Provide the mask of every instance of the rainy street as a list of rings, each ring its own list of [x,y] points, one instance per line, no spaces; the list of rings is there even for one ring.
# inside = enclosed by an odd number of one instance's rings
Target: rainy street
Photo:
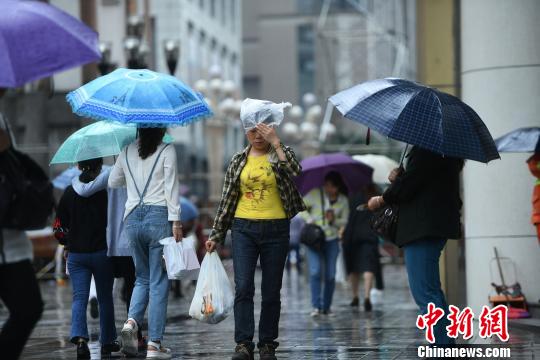
[[[423,334],[414,327],[416,309],[406,284],[405,269],[399,265],[385,265],[385,287],[382,305],[375,305],[373,313],[366,313],[362,310],[352,310],[349,306],[350,296],[342,286],[338,286],[333,307],[334,317],[310,318],[309,287],[305,278],[294,270],[284,276],[284,286],[282,292],[282,312],[280,326],[279,348],[277,354],[279,359],[417,359],[417,344],[422,343]],[[179,300],[170,298],[167,325],[164,344],[172,349],[174,359],[229,359],[234,347],[233,335],[234,325],[232,316],[218,325],[207,325],[187,317],[189,301],[195,288],[187,284],[184,291],[185,297]],[[75,359],[75,348],[69,341],[71,292],[69,287],[57,288],[54,282],[44,283],[41,288],[46,302],[45,312],[28,343],[22,359]],[[540,356],[540,333],[514,328],[510,325],[510,341],[513,359],[532,359]],[[89,317],[92,359],[99,359],[99,345],[96,338],[99,330],[99,322]],[[117,329],[121,329],[125,307],[118,294],[115,294]],[[258,314],[260,294],[258,289],[256,295],[256,324],[258,324]],[[231,272],[232,264],[226,261],[227,272]],[[475,338],[472,343],[485,343],[483,339]],[[1,315],[5,319],[6,312],[2,310]]]

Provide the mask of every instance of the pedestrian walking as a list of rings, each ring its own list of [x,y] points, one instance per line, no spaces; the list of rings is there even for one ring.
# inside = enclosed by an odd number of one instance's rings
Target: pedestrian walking
[[[113,189],[127,185],[127,199],[124,216],[125,228],[135,265],[136,279],[127,320],[122,330],[122,352],[131,356],[138,354],[138,344],[137,333],[143,321],[145,311],[148,305],[149,340],[147,347],[147,358],[162,359],[171,358],[171,351],[161,344],[166,323],[169,283],[166,271],[162,266],[163,247],[158,241],[172,235],[178,243],[182,238],[182,227],[180,222],[179,197],[179,185],[177,179],[177,166],[175,148],[162,142],[166,128],[150,127],[138,129],[139,138],[127,147],[119,156],[111,172],[108,183]]]
[[[125,206],[127,199],[127,190],[125,187],[117,188],[108,188],[108,181],[112,168],[110,167],[104,167],[101,172],[94,180],[87,183],[82,183],[78,177],[72,178],[72,184],[73,188],[80,196],[89,197],[100,191],[107,190],[108,196],[107,223],[107,242],[108,248],[107,255],[112,260],[114,277],[123,279],[123,284],[121,290],[121,295],[122,299],[126,304],[126,315],[129,314],[130,303],[135,282],[135,266],[131,254],[132,254],[124,227],[124,218]],[[142,334],[141,329],[138,329],[138,350],[145,350],[146,346],[146,342]],[[91,301],[91,306],[96,303]]]
[[[208,251],[214,251],[216,244],[224,242],[227,231],[232,229],[232,237],[235,289],[234,313],[235,317],[235,340],[237,344],[232,360],[253,360],[254,345],[253,341],[255,328],[254,313],[254,279],[257,262],[259,258],[262,272],[261,292],[262,296],[262,306],[259,324],[259,341],[257,345],[261,360],[276,360],[275,351],[278,346],[278,328],[281,308],[280,293],[284,269],[289,247],[290,219],[306,208],[292,178],[300,173],[301,167],[292,149],[282,144],[274,128],[283,120],[283,108],[288,104],[275,104],[268,101],[247,99],[242,104],[241,117],[249,144],[244,150],[233,156],[226,172],[222,196],[214,223],[212,232],[206,245]]]
[[[0,347],[2,351],[2,358],[11,359],[18,359],[35,325],[41,317],[43,310],[43,304],[38,283],[35,276],[32,263],[33,257],[32,245],[24,231],[0,228],[0,297],[9,312],[9,316],[2,328],[0,335]],[[6,120],[0,112],[0,164],[2,164],[7,151],[14,145],[14,140],[10,135],[9,126]],[[4,195],[8,196],[8,186],[4,167],[0,165],[0,199],[4,201]],[[5,93],[5,89],[0,88],[0,99]]]
[[[404,172],[396,168],[389,176],[391,184],[382,196],[376,196],[369,199],[368,208],[373,211],[387,204],[400,206],[395,243],[404,249],[404,254],[411,292],[422,313],[426,313],[428,304],[432,303],[448,312],[448,307],[445,296],[441,288],[439,269],[439,258],[448,239],[458,239],[461,235],[460,212],[462,204],[460,197],[460,173],[465,162],[461,159],[442,156],[431,151],[414,146],[407,156],[408,160]],[[453,344],[455,340],[447,337],[446,328],[450,321],[443,317],[434,328],[436,345]]]
[[[88,345],[89,337],[86,312],[88,303],[92,276],[95,280],[100,317],[100,339],[102,355],[109,355],[120,350],[120,346],[117,341],[112,290],[114,281],[112,264],[107,255],[106,228],[107,224],[107,191],[101,191],[89,197],[83,197],[77,194],[73,187],[69,185],[63,194],[58,206],[55,224],[55,235],[64,246],[67,260],[67,266],[72,282],[73,297],[72,312],[71,342],[77,345],[77,359],[90,359],[90,351]],[[88,182],[94,180],[101,170],[103,162],[102,157],[79,162],[78,166],[82,172],[78,179],[83,182]]]
[[[380,272],[380,256],[378,247],[379,239],[378,235],[371,229],[370,223],[373,215],[368,209],[357,209],[359,205],[365,204],[367,199],[380,194],[375,184],[367,186],[365,191],[354,196],[351,200],[350,212],[347,224],[343,236],[343,247],[345,262],[351,288],[353,298],[350,305],[353,307],[359,307],[359,290],[360,276],[363,275],[364,287],[364,291],[363,302],[364,310],[368,312],[372,310],[371,292],[376,274]]]
[[[531,223],[535,226],[537,233],[537,237],[540,245],[540,152],[537,152],[527,160],[528,167],[531,173],[536,179],[532,196],[532,207],[533,209],[531,217]]]
[[[336,264],[339,252],[339,233],[345,228],[349,214],[349,205],[347,195],[348,191],[339,172],[332,171],[325,176],[323,187],[311,190],[304,198],[308,211],[301,213],[306,222],[321,227],[325,235],[325,242],[320,250],[308,247],[307,252],[309,266],[312,310],[311,316],[316,317],[320,315],[330,315],[333,296],[335,289]]]
[[[294,265],[299,273],[302,271],[302,258],[300,250],[300,243],[301,233],[303,228],[305,224],[305,220],[300,215],[296,215],[295,217],[291,219],[290,228],[290,238],[289,253],[287,259],[286,267],[289,272],[291,265]]]

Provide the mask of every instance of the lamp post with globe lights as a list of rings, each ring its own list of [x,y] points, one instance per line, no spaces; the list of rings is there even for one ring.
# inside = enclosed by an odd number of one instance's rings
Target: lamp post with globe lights
[[[321,118],[322,112],[321,106],[317,104],[317,99],[315,95],[311,93],[305,93],[302,99],[303,107],[296,105],[290,109],[288,114],[291,121],[285,123],[282,130],[285,137],[289,142],[300,144],[301,152],[304,158],[318,154],[321,149],[321,144],[318,139],[318,135],[321,128],[319,124]],[[325,125],[327,135],[332,135],[336,132],[333,124]]]
[[[235,136],[235,128],[239,127],[238,121],[240,110],[237,85],[232,81],[222,79],[221,71],[218,66],[212,66],[209,71],[210,77],[209,81],[202,79],[195,82],[194,86],[195,90],[203,94],[207,99],[214,112],[214,117],[205,122],[205,139],[207,148],[209,185],[209,200],[211,204],[217,204],[221,197],[223,171],[227,154],[232,148],[236,147],[236,142],[238,142],[238,136]]]

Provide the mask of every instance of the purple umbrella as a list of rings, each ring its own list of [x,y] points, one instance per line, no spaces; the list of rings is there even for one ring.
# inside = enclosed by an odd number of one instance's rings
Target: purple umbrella
[[[56,8],[42,2],[29,1],[0,0],[0,87],[16,87],[21,86],[27,82],[50,76],[55,73],[74,67],[99,60],[101,56],[98,47],[98,40],[97,33],[75,18]]]
[[[334,153],[330,154],[322,154],[304,159],[301,163],[302,167],[302,174],[294,179],[299,190],[303,195],[307,194],[310,190],[323,186],[325,176],[330,172],[334,171],[339,173],[343,179],[346,186],[351,194],[360,190],[365,186],[372,183],[373,168],[354,159],[348,155],[341,153]]]

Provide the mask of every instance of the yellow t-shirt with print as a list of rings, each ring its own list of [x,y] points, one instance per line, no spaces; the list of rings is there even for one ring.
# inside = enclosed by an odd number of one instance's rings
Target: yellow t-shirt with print
[[[235,213],[235,217],[239,218],[257,220],[283,219],[287,217],[279,194],[275,175],[266,154],[261,156],[248,156],[247,162],[240,175],[240,198]]]

